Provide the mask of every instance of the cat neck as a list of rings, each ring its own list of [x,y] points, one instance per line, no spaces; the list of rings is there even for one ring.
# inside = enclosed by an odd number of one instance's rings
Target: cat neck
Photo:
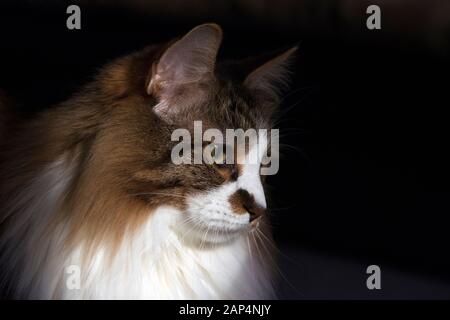
[[[85,270],[79,290],[64,290],[63,298],[73,299],[82,298],[122,299],[132,298],[137,299],[263,299],[273,297],[273,291],[271,279],[271,270],[266,269],[269,264],[255,248],[254,238],[248,234],[243,234],[229,243],[211,248],[189,246],[175,230],[175,225],[179,222],[179,218],[182,213],[172,207],[160,207],[150,215],[146,224],[139,230],[125,236],[112,261],[108,260],[104,250],[99,249],[90,263],[83,265],[80,259],[80,251],[73,252],[66,265],[82,265],[81,269]]]
[[[19,195],[14,207],[16,211],[14,218],[25,223],[15,223],[8,234],[3,235],[0,243],[4,248],[15,248],[2,254],[2,264],[5,268],[2,278],[18,280],[12,290],[15,296],[23,298],[50,299],[250,299],[263,299],[273,297],[271,262],[273,258],[267,251],[270,246],[257,243],[258,237],[250,233],[245,233],[226,244],[210,247],[189,245],[175,229],[184,213],[173,207],[161,206],[149,213],[144,223],[138,228],[125,233],[119,244],[112,249],[105,243],[101,243],[89,253],[90,259],[86,259],[89,250],[81,242],[67,252],[65,247],[70,221],[62,221],[49,235],[46,227],[56,214],[61,216],[60,205],[70,183],[72,169],[63,161],[57,161],[43,170],[23,191],[26,195]],[[22,259],[28,261],[26,269],[15,263]]]

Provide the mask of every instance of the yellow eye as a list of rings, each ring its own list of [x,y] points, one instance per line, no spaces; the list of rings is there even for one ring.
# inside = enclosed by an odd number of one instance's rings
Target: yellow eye
[[[212,154],[213,159],[214,163],[219,165],[224,164],[225,164],[226,160],[226,156],[224,148],[225,147],[221,144],[215,144],[214,147]]]
[[[271,164],[270,162],[266,163],[261,163],[260,167],[263,168],[270,168]]]
[[[204,158],[205,162],[209,164],[224,165],[226,161],[226,156],[225,149],[223,144],[214,143],[210,143],[204,147]]]

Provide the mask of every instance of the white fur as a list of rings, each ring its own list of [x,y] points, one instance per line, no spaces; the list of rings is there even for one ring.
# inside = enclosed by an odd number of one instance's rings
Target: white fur
[[[112,263],[108,263],[103,250],[99,250],[93,262],[89,265],[82,265],[78,254],[74,253],[66,263],[68,265],[81,265],[82,280],[80,290],[65,290],[62,297],[66,299],[199,299],[262,299],[271,297],[273,293],[269,276],[261,260],[250,254],[246,235],[242,235],[229,244],[212,248],[190,247],[176,230],[183,213],[171,207],[160,207],[151,217],[138,233],[126,237]]]
[[[259,299],[271,298],[274,294],[269,269],[265,260],[257,251],[248,225],[249,214],[239,215],[233,213],[227,198],[240,187],[252,193],[260,204],[266,206],[259,175],[259,168],[245,166],[245,173],[235,182],[227,184],[202,196],[188,199],[188,212],[181,212],[172,207],[163,206],[152,212],[144,225],[137,231],[129,231],[125,236],[113,260],[108,260],[106,247],[99,247],[92,261],[86,262],[82,259],[86,249],[83,243],[66,257],[62,255],[65,236],[65,225],[60,225],[49,238],[43,236],[45,228],[53,215],[57,213],[73,171],[62,159],[45,168],[34,180],[12,203],[9,209],[10,214],[14,214],[9,230],[0,239],[0,246],[5,250],[0,259],[6,270],[2,275],[3,279],[13,277],[19,281],[13,292],[15,297],[45,299]],[[77,290],[67,285],[72,275],[66,273],[69,266],[77,266],[81,272],[80,286]],[[194,221],[200,221],[200,230]],[[21,264],[19,259],[23,259],[27,263]],[[197,236],[191,236],[192,229]]]
[[[261,207],[266,208],[266,201],[263,188],[260,177],[260,170],[261,160],[265,152],[267,145],[267,140],[264,135],[260,135],[258,143],[250,147],[249,153],[242,165],[242,171],[236,181],[227,182],[218,188],[202,195],[198,195],[188,198],[187,202],[188,206],[186,214],[186,218],[182,226],[189,238],[201,243],[199,245],[228,242],[232,240],[244,230],[249,228],[249,224],[250,217],[249,213],[239,214],[233,212],[229,201],[231,196],[240,189],[245,190],[254,197],[256,203]]]
[[[9,205],[5,207],[4,217],[9,217],[6,227],[0,238],[0,261],[2,268],[0,276],[0,280],[4,283],[14,278],[16,285],[12,290],[13,296],[22,298],[26,297],[48,299],[52,298],[56,284],[63,274],[60,254],[62,250],[65,233],[63,226],[58,227],[53,233],[52,237],[45,236],[50,221],[63,201],[62,197],[72,177],[72,167],[66,163],[64,159],[60,159],[44,169],[14,199],[10,199]]]
[[[267,136],[263,134],[259,134],[258,143],[250,148],[248,156],[249,160],[244,162],[242,173],[238,179],[238,187],[247,191],[254,196],[256,203],[265,209],[267,206],[263,188],[260,177],[260,171],[261,161],[266,151],[267,145]],[[254,158],[257,161],[253,161]]]

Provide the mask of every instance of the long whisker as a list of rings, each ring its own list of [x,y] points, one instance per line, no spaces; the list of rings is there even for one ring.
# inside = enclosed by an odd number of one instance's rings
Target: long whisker
[[[247,243],[250,259],[250,260],[253,264],[253,258],[250,242],[249,236],[247,233],[246,241],[247,239]]]
[[[260,235],[262,234],[260,229],[256,228],[255,231],[256,231],[256,235],[261,243],[262,248],[266,251],[267,255],[270,260],[276,271],[287,284],[299,294],[303,295],[287,278],[282,271],[275,260],[272,256],[270,251],[267,247],[264,240],[262,239]]]
[[[200,230],[200,228],[198,228],[202,225],[202,221],[199,220],[196,216],[192,216],[182,222],[182,226],[184,225],[188,226],[188,228],[180,240],[183,242],[187,236],[191,234],[196,230]]]
[[[255,236],[255,232],[251,232],[252,238],[253,236],[254,243],[255,245],[260,258],[263,259],[263,257],[262,253],[259,248],[259,246],[257,240]]]

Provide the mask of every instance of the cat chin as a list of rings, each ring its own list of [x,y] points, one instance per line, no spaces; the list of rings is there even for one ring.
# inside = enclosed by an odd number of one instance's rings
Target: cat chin
[[[231,244],[241,237],[246,235],[252,229],[249,223],[237,226],[233,225],[220,227],[214,226],[199,226],[185,221],[176,230],[177,235],[182,242],[188,246],[203,249],[213,249],[222,246],[230,245]]]

